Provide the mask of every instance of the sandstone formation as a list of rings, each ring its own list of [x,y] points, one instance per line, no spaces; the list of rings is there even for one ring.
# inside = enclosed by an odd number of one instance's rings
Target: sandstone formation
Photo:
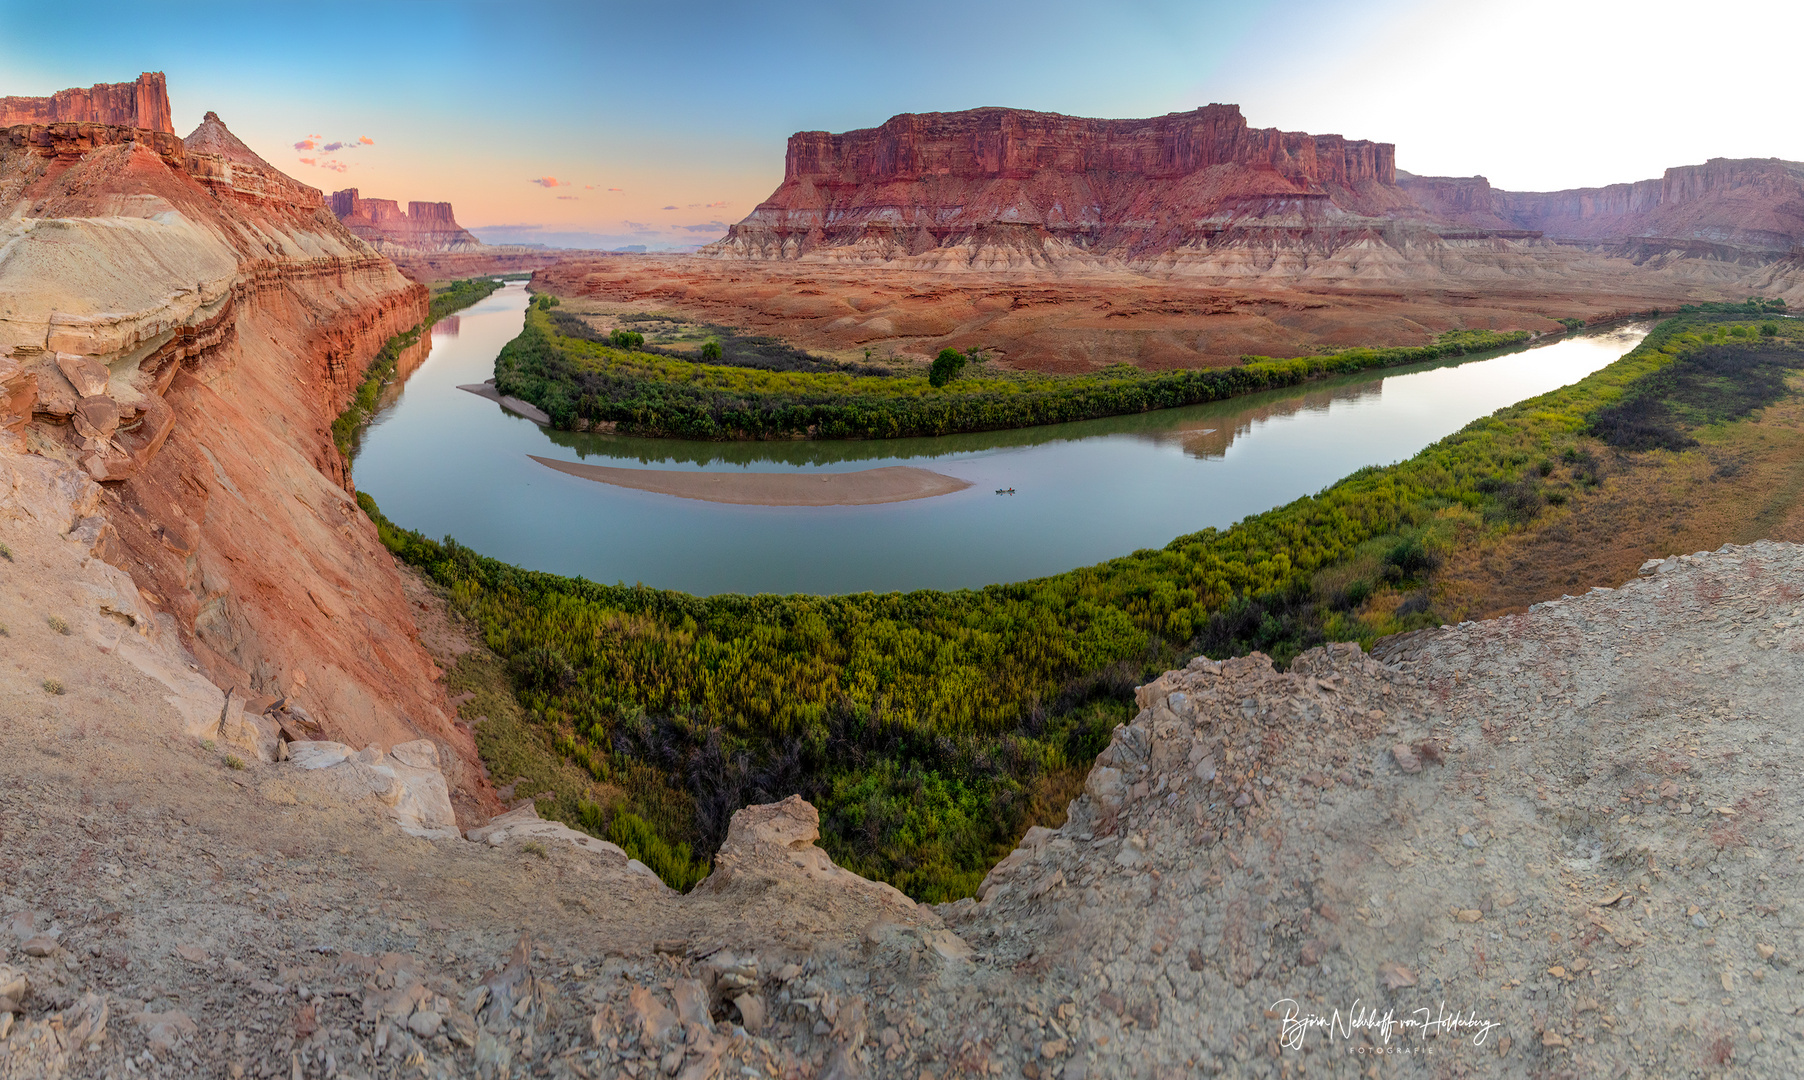
[[[134,83],[100,84],[87,88],[67,89],[43,98],[17,97],[0,97],[0,126],[90,123],[141,129],[169,134],[174,133],[163,72],[142,73]]]
[[[460,252],[483,246],[480,240],[459,225],[448,202],[410,202],[404,212],[394,200],[362,198],[355,187],[331,193],[331,209],[349,231],[379,250],[387,251],[391,249],[409,252]]]
[[[1701,165],[1670,168],[1661,179],[1545,193],[1510,192],[1493,189],[1485,178],[1400,177],[1400,185],[1423,210],[1441,219],[1487,229],[1532,229],[1556,238],[1615,242],[1646,250],[1663,247],[1694,248],[1705,255],[1764,258],[1804,256],[1804,163],[1767,159],[1716,159]]]
[[[1000,108],[894,117],[880,127],[843,133],[801,132],[789,139],[784,180],[774,194],[701,255],[722,260],[792,260],[926,272],[1015,271],[1078,273],[1137,271],[1219,284],[1462,287],[1623,274],[1612,258],[1655,271],[1651,279],[1697,287],[1733,274],[1678,262],[1728,262],[1794,274],[1804,243],[1804,166],[1777,160],[1727,160],[1669,169],[1663,179],[1546,194],[1494,191],[1483,178],[1418,177],[1396,171],[1392,144],[1250,128],[1234,105],[1211,106],[1146,120],[1096,120]],[[1586,242],[1584,266],[1550,240]]]
[[[393,563],[351,497],[346,469],[329,429],[385,340],[417,324],[426,312],[426,292],[337,222],[318,191],[288,178],[250,151],[211,112],[188,141],[149,127],[61,121],[0,128],[0,455],[59,463],[69,486],[93,485],[92,508],[58,530],[79,537],[85,555],[130,570],[132,602],[169,621],[169,636],[226,702],[212,713],[256,757],[268,734],[240,718],[268,715],[292,737],[391,747],[428,737],[437,744],[458,810],[472,816],[493,808],[468,731],[452,725],[437,669],[421,650]]]
[[[1250,128],[1235,105],[1214,105],[1146,120],[1095,120],[1000,108],[894,117],[879,128],[844,133],[804,132],[790,137],[783,185],[706,253],[719,257],[796,258],[813,254],[869,264],[911,256],[921,263],[944,264],[950,259],[919,259],[932,250],[970,250],[976,265],[1037,265],[1091,253],[1129,259],[1227,237],[1353,235],[1382,226],[1387,213],[1410,206],[1395,184],[1394,148],[1389,144]]]

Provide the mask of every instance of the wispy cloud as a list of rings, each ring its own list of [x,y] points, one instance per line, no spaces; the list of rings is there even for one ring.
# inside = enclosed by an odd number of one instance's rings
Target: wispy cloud
[[[304,157],[299,159],[301,164],[312,166],[317,164],[316,158]]]
[[[362,145],[374,145],[374,140],[367,136],[359,136],[358,143]]]
[[[701,224],[677,226],[681,230],[694,233],[721,232],[725,231],[727,227],[724,223],[717,221]]]
[[[670,211],[676,210],[679,208],[674,205],[669,205],[662,208],[663,210]]]
[[[606,189],[611,192],[622,192],[623,188],[613,187]]]
[[[547,189],[550,189],[562,186],[571,186],[570,181],[562,181],[552,176],[546,176],[539,178],[533,178],[529,182],[540,186]]]
[[[317,144],[314,137],[309,137],[293,144],[295,151],[310,151],[317,148]]]
[[[325,144],[321,149],[323,152],[330,153],[337,152],[345,147],[345,143],[338,141]]]
[[[580,197],[572,195],[562,195],[555,197],[560,201],[578,201]]]

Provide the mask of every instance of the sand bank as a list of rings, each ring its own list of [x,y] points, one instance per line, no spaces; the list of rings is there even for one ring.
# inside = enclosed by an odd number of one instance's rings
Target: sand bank
[[[460,384],[457,388],[499,403],[504,409],[526,418],[542,426],[549,426],[551,422],[549,415],[537,407],[521,399],[511,396],[501,394],[491,382],[477,384]]]
[[[618,486],[711,502],[771,506],[827,506],[875,504],[928,498],[969,488],[970,482],[915,467],[893,466],[852,472],[823,474],[734,472],[726,473],[631,469],[589,465],[530,455],[538,463],[570,475]]]

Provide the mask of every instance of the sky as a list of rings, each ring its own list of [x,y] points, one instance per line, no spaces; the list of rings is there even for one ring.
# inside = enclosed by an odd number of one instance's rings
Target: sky
[[[174,4],[0,0],[0,95],[34,95],[165,71],[178,134],[187,134],[209,109],[270,163],[325,191],[356,186],[365,197],[453,202],[458,220],[488,241],[675,250],[719,238],[778,185],[791,132],[875,127],[894,114],[999,105],[1098,117],[1141,117],[1235,102],[1252,125],[1393,142],[1399,168],[1425,175],[1485,176],[1506,190],[1548,190],[1640,180],[1715,156],[1804,158],[1791,53],[1804,25],[1804,4],[1757,0],[1606,2],[1599,0],[1282,0],[1075,3],[1070,0],[918,0],[903,6],[793,0],[769,3],[463,3],[450,0]]]

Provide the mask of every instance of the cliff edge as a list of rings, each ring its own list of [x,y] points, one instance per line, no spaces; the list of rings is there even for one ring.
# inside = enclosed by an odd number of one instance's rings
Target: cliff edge
[[[187,142],[162,129],[83,122],[20,123],[0,130],[0,453],[54,464],[82,513],[55,528],[79,539],[84,555],[129,573],[147,626],[166,617],[170,636],[211,683],[254,716],[280,705],[303,736],[387,747],[424,738],[436,741],[460,808],[474,821],[493,809],[468,731],[453,724],[436,667],[422,650],[392,561],[351,497],[347,470],[329,430],[384,341],[418,324],[427,311],[427,292],[337,222],[319,191],[288,178],[250,151],[211,112]]]

